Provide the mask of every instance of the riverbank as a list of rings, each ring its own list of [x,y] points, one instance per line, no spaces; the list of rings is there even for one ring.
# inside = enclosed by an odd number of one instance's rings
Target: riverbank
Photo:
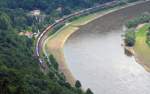
[[[146,40],[146,35],[148,28],[150,25],[149,24],[145,24],[145,25],[138,29],[136,33],[136,42],[134,46],[135,55],[135,59],[136,58],[138,63],[140,63],[149,73],[150,71],[150,57],[149,59],[150,55],[150,47],[147,45]]]
[[[125,7],[120,7],[122,8],[119,8],[107,11],[108,12],[105,12],[101,13],[103,12],[92,14],[93,15],[83,17],[72,22],[68,24],[59,30],[60,31],[51,36],[47,39],[45,47],[47,51],[49,54],[53,54],[56,59],[59,63],[59,65],[60,71],[64,73],[66,77],[67,80],[73,85],[75,83],[75,79],[68,68],[68,67],[65,60],[63,50],[63,46],[68,37],[72,34],[79,29],[79,26],[85,25],[90,22],[98,18],[110,13],[118,10],[123,8]]]
[[[136,29],[136,42],[134,46],[132,47],[130,47],[124,46],[126,50],[128,50],[134,57],[137,63],[138,63],[144,67],[146,71],[150,72],[150,57],[149,59],[150,55],[150,47],[147,45],[146,40],[146,33],[148,29],[148,28],[150,25],[148,24],[143,24],[139,25]]]

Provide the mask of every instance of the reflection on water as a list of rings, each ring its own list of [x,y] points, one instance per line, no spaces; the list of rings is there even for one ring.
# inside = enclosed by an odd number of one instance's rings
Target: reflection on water
[[[131,18],[141,13],[146,11],[150,11],[150,1],[149,3],[143,4],[129,8],[107,15],[96,20],[80,29],[79,31],[72,35],[66,43],[64,48],[64,52],[67,63],[70,69],[74,76],[82,82],[84,88],[90,87],[93,90],[95,94],[150,94],[150,73],[147,72],[142,66],[135,62],[135,61],[134,57],[130,57],[126,55],[127,51],[124,51],[124,47],[120,45],[123,43],[121,35],[123,34],[123,30],[120,30],[119,27],[123,26],[123,22],[124,23],[126,19]]]

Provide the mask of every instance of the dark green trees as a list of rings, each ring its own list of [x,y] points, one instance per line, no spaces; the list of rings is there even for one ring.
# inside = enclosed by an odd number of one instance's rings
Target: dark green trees
[[[145,13],[143,14],[138,16],[128,21],[127,20],[126,27],[131,28],[135,27],[140,24],[142,23],[146,23],[150,21],[150,13]]]
[[[6,13],[2,12],[0,12],[0,28],[2,29],[6,29],[10,28],[10,24],[11,22],[10,18]]]
[[[82,85],[81,84],[79,80],[77,80],[75,84],[76,89],[77,88],[81,88]]]
[[[54,55],[50,55],[49,58],[52,65],[57,71],[58,69],[58,63],[54,57],[52,56]]]
[[[146,42],[150,47],[150,28],[149,26],[146,36]]]
[[[136,38],[134,30],[128,30],[125,35],[125,45],[128,46],[134,46],[135,42],[135,36]]]
[[[86,92],[86,94],[94,94],[89,87]]]
[[[58,65],[56,61],[53,56],[50,56],[51,60],[53,64],[51,65],[54,65],[49,68],[48,74],[45,75],[40,69],[38,60],[33,56],[34,54],[32,47],[33,47],[33,40],[23,36],[19,36],[17,32],[15,27],[18,27],[18,24],[13,24],[13,27],[11,23],[13,19],[14,18],[9,16],[6,12],[2,12],[0,16],[1,23],[2,25],[4,24],[7,26],[0,26],[0,94],[85,94],[84,92],[78,93],[77,89],[70,86],[65,79],[60,73],[59,71],[54,69],[58,69]]]

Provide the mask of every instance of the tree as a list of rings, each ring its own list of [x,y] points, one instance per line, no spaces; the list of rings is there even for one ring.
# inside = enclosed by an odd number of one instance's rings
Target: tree
[[[150,36],[150,28],[148,28],[147,36]]]
[[[10,91],[8,86],[9,82],[7,78],[5,76],[4,78],[1,72],[0,74],[1,75],[0,78],[1,76],[0,81],[0,94],[9,94],[10,92],[8,91]],[[4,73],[3,72],[3,74],[4,74]]]
[[[58,66],[59,68],[58,63],[52,54],[51,56],[50,54],[49,58],[53,67],[57,70],[58,70]]]
[[[81,88],[81,84],[79,80],[77,80],[75,84],[76,89],[77,88]]]
[[[148,23],[150,20],[150,13],[146,13],[142,14],[128,21],[127,20],[126,27],[130,28],[135,27],[140,24],[143,23]]]
[[[86,94],[94,94],[89,87],[86,92]]]
[[[148,29],[149,33],[150,31],[150,26]]]
[[[150,28],[149,26],[148,31],[146,35],[147,38],[146,41],[149,45],[150,39]]]
[[[9,16],[5,13],[4,12],[0,12],[0,29],[8,29],[10,26],[11,21]]]
[[[136,38],[135,33],[133,30],[128,30],[125,35],[125,42],[126,46],[134,46],[135,42],[135,36]]]

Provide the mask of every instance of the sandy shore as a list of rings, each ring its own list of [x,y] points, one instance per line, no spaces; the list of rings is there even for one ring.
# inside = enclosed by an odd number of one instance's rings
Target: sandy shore
[[[72,33],[78,29],[77,27],[73,28],[69,31],[71,32],[62,32],[59,34],[58,34],[54,37],[50,37],[47,42],[46,46],[48,53],[53,55],[59,64],[59,68],[60,72],[63,72],[66,77],[67,81],[70,83],[72,84],[70,85],[74,85],[75,81],[76,81],[72,74],[69,70],[66,62],[64,56],[63,50],[63,46],[66,40]]]
[[[142,65],[146,71],[150,72],[150,67],[146,65],[145,64],[143,60],[139,58],[139,57],[134,48],[135,47],[130,47],[124,46],[124,48],[130,52],[134,57],[136,62]]]

